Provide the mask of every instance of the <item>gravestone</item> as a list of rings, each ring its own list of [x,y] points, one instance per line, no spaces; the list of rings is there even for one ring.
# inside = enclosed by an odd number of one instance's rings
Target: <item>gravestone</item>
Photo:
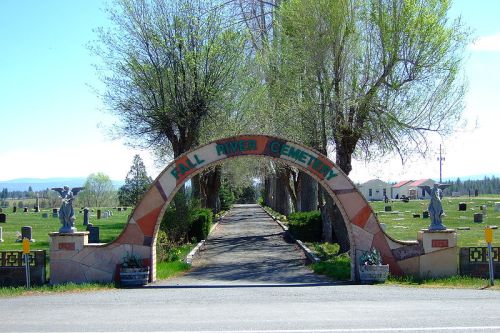
[[[1,226],[0,229],[0,243],[3,242],[4,242],[3,237],[3,230]]]
[[[121,212],[122,211],[122,207],[118,207],[118,211]]]
[[[102,217],[103,219],[107,219],[109,216],[108,212],[106,211],[105,210],[102,214]]]
[[[113,216],[113,212],[110,210],[108,210],[108,214],[110,217]]]
[[[97,219],[101,219],[101,211],[99,208],[97,211]]]
[[[15,206],[13,206],[13,213],[16,213],[17,211],[17,207]]]
[[[500,202],[495,202],[495,210],[496,212],[500,211]]]
[[[21,229],[21,239],[27,238],[28,240],[33,241],[32,238],[32,227],[30,226],[23,226]]]
[[[85,226],[89,225],[89,210],[88,208],[84,208],[83,211],[83,225]]]
[[[91,243],[98,243],[100,242],[99,227],[97,227],[91,226],[87,228],[87,230],[89,233],[88,238],[88,242]]]
[[[6,214],[4,213],[0,213],[0,223],[6,223]]]
[[[386,211],[384,212],[388,212],[392,211],[392,206],[385,206],[384,210]]]
[[[429,218],[429,212],[427,211],[423,211],[422,214],[422,218],[426,219]]]
[[[464,202],[460,202],[459,205],[459,211],[466,211],[467,209],[467,204]]]
[[[48,213],[42,213],[42,218],[48,218]]]
[[[53,214],[58,214],[58,209],[57,208],[53,208],[52,211]]]
[[[36,204],[33,208],[35,213],[37,213],[41,210],[39,210],[39,206],[36,206]]]
[[[474,216],[474,222],[477,223],[482,223],[483,221],[483,214],[481,213],[475,213]]]
[[[28,211],[28,207],[24,207],[23,210],[24,213],[27,213]]]
[[[420,214],[415,214],[414,212],[413,217],[414,218],[420,218]]]
[[[485,205],[481,205],[480,207],[480,211],[481,210],[483,215],[486,216],[487,214],[487,206]]]

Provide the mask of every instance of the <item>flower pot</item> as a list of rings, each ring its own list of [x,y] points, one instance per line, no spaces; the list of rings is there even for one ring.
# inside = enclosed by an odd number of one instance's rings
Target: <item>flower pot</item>
[[[146,285],[149,280],[149,273],[150,269],[148,265],[148,267],[132,268],[120,268],[120,285],[125,287],[132,286],[139,286]]]
[[[383,282],[387,279],[389,271],[389,265],[359,265],[359,275],[361,283],[366,283]]]

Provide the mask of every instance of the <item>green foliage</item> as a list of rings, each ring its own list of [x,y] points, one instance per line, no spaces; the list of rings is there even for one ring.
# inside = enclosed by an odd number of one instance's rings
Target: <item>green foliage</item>
[[[189,239],[195,239],[197,243],[204,239],[206,239],[210,231],[211,225],[212,227],[213,214],[211,209],[197,209],[190,215],[190,220]]]
[[[118,198],[120,205],[125,206],[135,206],[139,201],[143,195],[148,189],[153,180],[148,176],[146,170],[145,166],[140,156],[136,154],[133,159],[133,163],[127,175],[125,180],[125,184],[118,190]]]
[[[340,248],[339,244],[335,243],[328,243],[324,242],[326,243],[314,243],[313,245],[313,249],[314,251],[322,261],[324,261],[332,259],[337,256],[340,249]]]
[[[113,184],[109,176],[103,173],[99,172],[97,173],[93,173],[89,175],[84,185],[84,190],[78,194],[75,201],[75,205],[79,205],[89,207],[107,207],[116,205],[116,194],[114,189]]]
[[[229,210],[234,202],[235,200],[235,196],[233,192],[227,182],[222,182],[221,187],[219,191],[219,197],[221,205],[221,209],[224,210]]]
[[[325,275],[337,281],[343,281],[351,279],[351,266],[350,257],[346,254],[341,254],[343,255],[333,257],[325,261],[313,264],[312,267],[313,271],[318,274]]]
[[[242,189],[241,194],[239,194],[236,200],[237,203],[242,204],[251,204],[256,202],[256,196],[257,194],[254,186],[252,185],[248,185],[250,186],[246,186]]]
[[[319,211],[312,211],[310,212],[299,212],[293,213],[288,216],[288,224],[289,230],[294,237],[303,241],[310,242],[314,242],[321,241],[322,233],[322,224],[321,215]]]
[[[360,257],[359,260],[362,265],[380,265],[382,264],[382,260],[380,252],[375,248],[373,248],[369,251],[365,251]]]

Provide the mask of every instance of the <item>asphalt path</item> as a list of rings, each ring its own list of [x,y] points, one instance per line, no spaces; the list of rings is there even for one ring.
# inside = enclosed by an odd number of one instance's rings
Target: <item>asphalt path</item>
[[[16,297],[0,299],[0,332],[259,332],[282,333],[305,332],[500,332],[500,291],[396,287],[384,285],[358,285],[325,283],[325,279],[313,275],[303,264],[304,259],[294,245],[283,241],[280,230],[275,228],[256,207],[238,207],[211,237],[203,251],[195,261],[193,270],[181,277],[156,283],[144,288],[107,290],[103,291]],[[237,229],[247,230],[247,236],[237,236]],[[270,249],[279,249],[277,255]]]

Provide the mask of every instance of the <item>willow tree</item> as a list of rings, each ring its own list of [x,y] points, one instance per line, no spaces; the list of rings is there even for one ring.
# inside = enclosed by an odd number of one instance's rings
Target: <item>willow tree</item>
[[[460,21],[449,19],[450,0],[290,0],[283,5],[281,13],[283,37],[294,55],[295,69],[300,71],[304,84],[312,95],[328,129],[325,135],[334,145],[336,164],[347,174],[352,170],[351,160],[354,154],[366,157],[396,152],[403,158],[413,151],[426,152],[429,134],[436,133],[443,135],[452,132],[459,120],[463,109],[464,83],[460,76],[463,51],[468,42],[468,33]]]
[[[199,144],[200,132],[203,123],[217,108],[223,92],[235,79],[236,68],[241,62],[242,44],[240,34],[225,25],[222,11],[213,10],[213,0],[118,0],[108,10],[113,26],[108,29],[99,29],[99,45],[93,49],[103,60],[102,78],[106,88],[102,95],[107,108],[120,120],[116,128],[117,136],[125,138],[130,145],[151,149],[161,157],[170,156],[175,158]]]
[[[459,20],[449,20],[450,1],[443,0],[290,0],[283,3],[278,12],[279,18],[280,55],[285,59],[290,72],[285,83],[305,112],[301,113],[303,119],[309,119],[318,134],[320,150],[326,152],[327,148],[334,148],[336,165],[348,175],[352,169],[351,160],[356,155],[364,159],[396,152],[403,158],[416,151],[425,153],[430,133],[446,134],[452,131],[460,118],[463,107],[464,85],[460,72],[462,52],[468,41],[468,34]],[[347,235],[338,214],[330,213],[335,211],[332,201],[327,198],[330,214],[335,216],[333,226],[342,248],[348,249]]]

